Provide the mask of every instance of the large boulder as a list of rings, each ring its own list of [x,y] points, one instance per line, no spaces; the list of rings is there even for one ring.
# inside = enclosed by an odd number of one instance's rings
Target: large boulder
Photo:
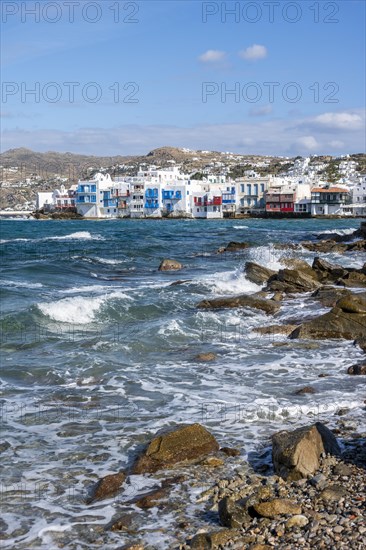
[[[366,274],[364,273],[360,270],[361,271],[355,271],[346,273],[345,276],[338,281],[338,284],[346,287],[355,288],[362,288],[366,287]]]
[[[348,272],[341,266],[337,264],[333,264],[319,257],[315,257],[313,262],[312,269],[317,272],[319,280],[323,282],[327,281],[331,282],[336,281],[341,278],[346,276]]]
[[[350,295],[350,291],[342,288],[337,288],[330,286],[325,286],[316,290],[312,295],[312,297],[320,301],[323,306],[333,308],[336,304],[342,297]]]
[[[245,267],[245,272],[247,279],[254,283],[259,285],[265,282],[272,276],[275,274],[275,271],[262,266],[253,262],[246,262]]]
[[[132,467],[131,473],[135,474],[152,473],[162,469],[172,468],[177,463],[199,459],[213,452],[219,450],[219,446],[214,436],[198,423],[194,424],[180,426],[162,434],[157,434],[142,453],[136,460]]]
[[[290,338],[330,339],[335,338],[352,339],[366,337],[366,321],[365,298],[364,293],[360,294],[354,294],[343,297],[337,301],[335,307],[329,312],[316,318],[302,324],[290,334]]]
[[[219,298],[208,300],[204,300],[197,304],[198,309],[217,309],[230,308],[247,307],[261,310],[268,314],[275,314],[280,308],[280,303],[271,300],[267,300],[248,295],[240,295],[236,296]]]
[[[160,271],[171,271],[178,270],[182,269],[183,265],[179,262],[175,260],[169,259],[165,259],[160,263],[159,270]]]
[[[316,272],[314,271],[309,266],[305,269],[282,269],[275,275],[270,278],[268,282],[267,290],[280,291],[287,293],[309,292],[315,290],[321,286],[318,280]]]
[[[272,456],[275,472],[286,480],[298,480],[314,473],[319,467],[321,454],[324,452],[337,455],[341,452],[336,439],[330,430],[320,423],[316,423],[315,425],[299,428],[293,431],[282,431],[273,435],[272,440]]]

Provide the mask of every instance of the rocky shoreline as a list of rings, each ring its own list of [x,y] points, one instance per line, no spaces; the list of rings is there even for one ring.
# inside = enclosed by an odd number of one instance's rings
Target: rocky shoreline
[[[141,528],[142,514],[151,509],[160,518],[167,514],[174,515],[176,527],[174,535],[177,544],[169,547],[179,550],[232,549],[264,550],[272,548],[291,550],[300,548],[339,549],[347,547],[357,550],[366,548],[366,433],[346,417],[348,410],[338,409],[336,427],[332,432],[324,424],[316,423],[290,431],[273,433],[271,445],[263,453],[267,458],[259,469],[244,461],[238,449],[220,445],[212,433],[199,424],[179,425],[157,433],[143,448],[137,451],[129,469],[111,474],[90,485],[86,506],[93,506],[102,500],[118,496],[123,489],[133,484],[134,476],[148,474],[155,485],[144,493],[140,492],[117,506],[116,512],[110,523],[97,529],[95,533],[101,543],[112,533],[121,537],[120,550],[151,550],[160,547],[146,542],[146,532]],[[349,339],[366,352],[366,291],[366,263],[359,269],[343,267],[316,257],[312,266],[301,260],[290,258],[285,268],[275,272],[252,262],[246,263],[246,277],[264,288],[255,294],[205,300],[196,305],[199,309],[234,308],[245,307],[258,309],[271,316],[280,310],[282,302],[302,293],[330,310],[324,314],[287,325],[270,323],[256,330],[262,334],[283,334],[290,339]],[[366,250],[366,223],[362,223],[360,229],[346,237],[337,236],[314,243],[302,242],[301,247],[318,252],[330,251],[337,252]],[[160,266],[161,271],[178,270],[184,267],[178,261],[165,259]],[[348,368],[348,375],[366,375],[366,361]],[[246,243],[231,243],[217,252],[236,252],[246,247]],[[216,361],[215,353],[203,353],[196,359],[203,362]],[[194,505],[199,507],[194,521],[185,511]],[[300,395],[314,392],[310,385],[295,392]],[[190,501],[193,490],[195,502]]]

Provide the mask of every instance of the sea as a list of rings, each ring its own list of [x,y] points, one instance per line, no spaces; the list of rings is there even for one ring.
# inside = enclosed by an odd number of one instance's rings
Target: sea
[[[347,368],[363,359],[362,351],[350,341],[336,340],[313,341],[289,340],[283,335],[260,335],[253,329],[271,324],[296,323],[327,311],[308,294],[290,297],[273,317],[252,309],[200,310],[195,306],[203,299],[260,291],[260,287],[246,279],[244,265],[251,260],[277,271],[286,258],[301,258],[311,264],[316,254],[286,245],[319,238],[327,233],[351,234],[361,224],[359,219],[285,220],[249,219],[202,220],[110,220],[96,221],[6,220],[0,220],[1,290],[1,366],[0,370],[1,442],[1,548],[32,549],[116,549],[136,538],[150,548],[173,548],[185,536],[176,534],[174,510],[164,514],[158,507],[143,511],[131,505],[140,520],[135,534],[113,532],[103,529],[133,497],[155,483],[152,476],[133,476],[118,497],[86,505],[89,490],[100,477],[127,468],[139,448],[160,430],[180,424],[200,423],[213,433],[221,445],[239,448],[241,461],[248,461],[256,467],[270,467],[270,436],[277,431],[323,421],[332,429],[339,421],[339,410],[356,432],[359,427],[365,396],[364,378],[346,375]],[[350,267],[362,267],[366,254],[354,253],[322,255],[325,259]],[[187,491],[187,514],[196,517],[203,509],[195,491]],[[158,265],[166,257],[183,263],[182,271],[161,273]],[[216,253],[231,241],[250,243],[250,247],[233,253]],[[199,362],[198,353],[216,353],[216,361]],[[312,385],[316,394],[294,395],[297,389]],[[227,467],[236,468],[234,458]]]

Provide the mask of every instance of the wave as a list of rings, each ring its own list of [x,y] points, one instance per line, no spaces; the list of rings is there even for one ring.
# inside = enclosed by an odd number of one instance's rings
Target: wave
[[[353,228],[341,229],[324,230],[316,233],[318,234],[316,235],[330,234],[345,235],[349,235],[355,232],[356,230],[356,228],[352,227]]]
[[[4,287],[15,287],[28,288],[30,289],[35,288],[39,288],[43,287],[42,283],[33,283],[16,281],[8,280],[2,280],[1,282],[0,280],[0,285]]]
[[[102,241],[106,239],[100,235],[96,234],[97,235],[93,235],[88,231],[81,231],[77,232],[62,236],[49,236],[35,239],[27,238],[4,239],[0,240],[1,245],[2,244],[10,242],[39,242],[51,240],[61,241],[68,240],[97,240]]]
[[[60,300],[41,304],[37,304],[38,309],[45,315],[54,321],[64,323],[79,324],[88,324],[96,320],[96,314],[100,311],[101,307],[111,299],[117,299],[132,300],[131,297],[122,292],[115,292],[102,296],[85,297],[81,296],[64,298]]]
[[[233,229],[249,229],[249,226],[243,225],[235,225],[234,224]]]

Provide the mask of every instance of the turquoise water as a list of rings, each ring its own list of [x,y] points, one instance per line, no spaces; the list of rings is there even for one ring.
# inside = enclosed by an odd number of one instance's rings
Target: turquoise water
[[[311,239],[326,231],[350,232],[359,226],[360,220],[242,220],[209,221],[175,220],[55,221],[1,220],[1,395],[3,440],[2,463],[3,544],[5,548],[58,548],[59,537],[69,536],[67,548],[119,548],[124,538],[98,542],[88,536],[90,525],[107,523],[117,509],[110,500],[88,509],[84,501],[86,488],[98,477],[127,466],[137,446],[162,427],[180,422],[202,422],[223,442],[240,448],[244,458],[263,449],[272,433],[280,428],[324,418],[332,422],[339,407],[349,407],[351,417],[357,418],[364,399],[362,381],[345,375],[346,368],[362,357],[360,350],[349,342],[320,342],[312,349],[282,336],[259,336],[252,329],[269,324],[301,320],[322,310],[310,297],[299,296],[284,303],[275,319],[253,310],[200,311],[194,306],[204,298],[242,293],[252,293],[261,289],[247,280],[242,267],[248,259],[278,270],[284,257],[295,256],[312,262],[314,254],[301,250],[282,250],[275,245]],[[325,255],[328,260],[359,267],[365,262],[364,254]],[[248,241],[252,247],[235,254],[216,254],[217,249],[231,241]],[[179,260],[185,267],[177,273],[160,273],[157,266],[166,257]],[[198,363],[195,355],[212,350],[218,357],[214,363]],[[308,384],[318,389],[315,395],[293,397],[294,390]],[[155,548],[169,547],[170,542],[154,534]],[[322,371],[331,375],[326,378],[317,378]],[[184,284],[170,286],[176,280],[185,280]]]

